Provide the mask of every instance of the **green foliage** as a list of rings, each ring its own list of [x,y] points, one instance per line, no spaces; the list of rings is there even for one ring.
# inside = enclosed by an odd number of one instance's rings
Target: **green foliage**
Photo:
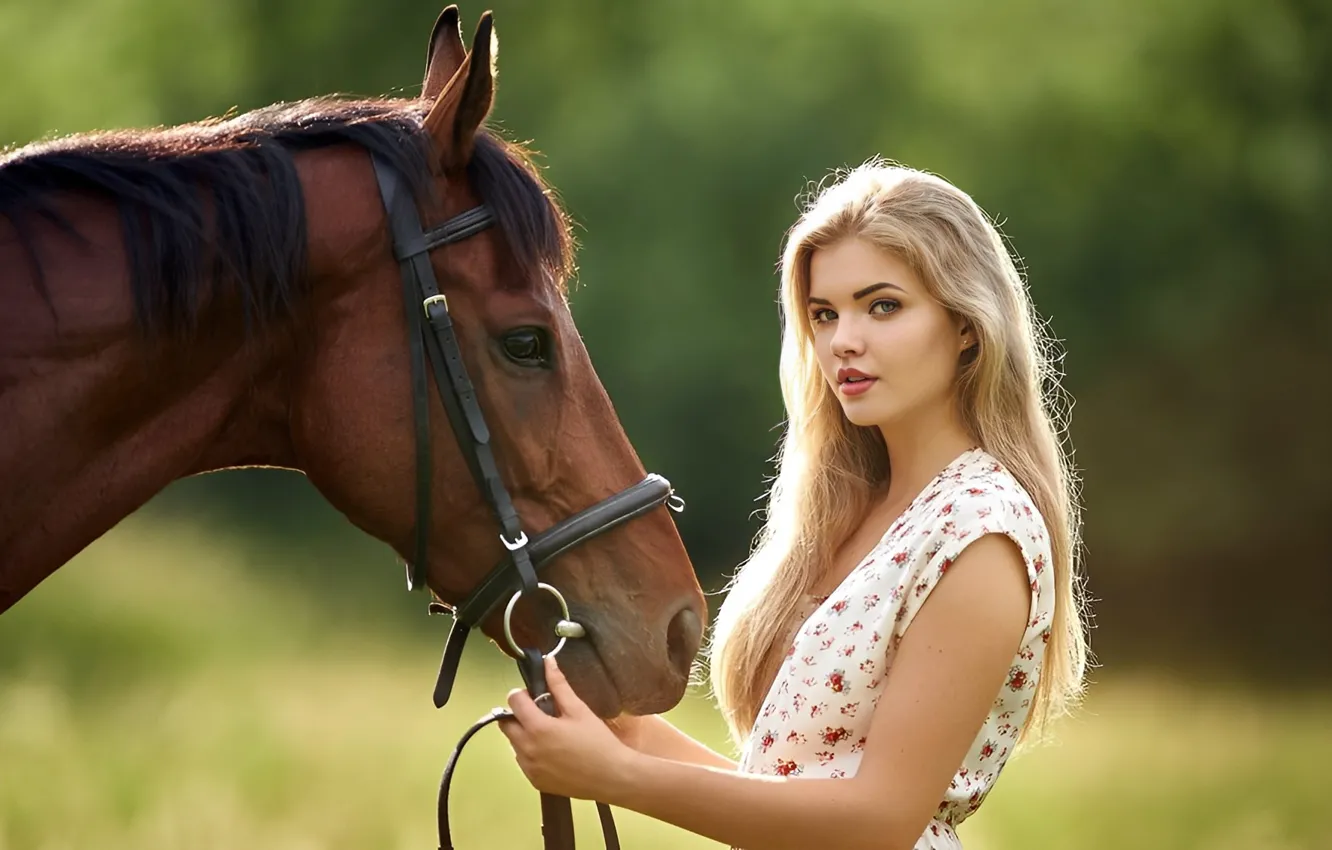
[[[1068,384],[1079,400],[1071,436],[1086,480],[1090,581],[1101,628],[1094,637],[1102,658],[1165,657],[1306,678],[1327,675],[1332,573],[1316,521],[1332,512],[1321,451],[1332,426],[1329,374],[1332,262],[1323,237],[1332,214],[1332,5],[1324,0],[1145,0],[1060,4],[1048,0],[923,2],[744,0],[730,3],[573,0],[557,4],[496,2],[502,84],[494,123],[510,136],[535,140],[552,179],[583,229],[575,314],[603,379],[646,465],[669,476],[691,503],[680,528],[710,586],[746,554],[780,424],[774,265],[798,196],[831,169],[880,154],[954,179],[1000,222],[1027,270],[1036,303],[1067,351]],[[339,0],[202,4],[170,0],[66,0],[58,16],[33,3],[0,6],[0,145],[103,126],[178,122],[325,92],[415,94],[435,5],[393,0],[370,7]],[[175,488],[161,504],[231,518],[302,546],[354,546],[390,562],[330,517],[303,481],[275,484],[271,474],[235,474]],[[1292,600],[1285,580],[1254,579],[1255,566],[1278,565],[1304,589]],[[466,31],[483,7],[463,8]]]

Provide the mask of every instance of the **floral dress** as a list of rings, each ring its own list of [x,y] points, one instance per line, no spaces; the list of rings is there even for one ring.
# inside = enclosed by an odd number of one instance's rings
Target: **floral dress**
[[[860,763],[873,713],[900,640],[933,588],[968,544],[991,532],[1005,534],[1018,545],[1025,562],[1032,593],[1028,626],[1000,692],[915,850],[957,850],[962,847],[954,829],[980,806],[1010,754],[1030,709],[1050,631],[1054,601],[1051,549],[1047,529],[1031,497],[994,457],[976,447],[955,458],[912,502],[870,552],[829,597],[809,600],[809,615],[800,626],[760,710],[740,764],[741,771],[768,775],[837,778],[854,776]]]

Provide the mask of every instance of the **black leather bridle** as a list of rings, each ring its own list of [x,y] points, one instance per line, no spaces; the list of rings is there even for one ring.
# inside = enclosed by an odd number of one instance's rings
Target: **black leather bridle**
[[[544,590],[556,599],[563,617],[556,626],[557,644],[550,654],[560,651],[567,639],[583,637],[583,626],[571,620],[566,601],[556,588],[538,580],[537,571],[566,550],[665,504],[678,511],[684,506],[665,478],[655,474],[529,538],[525,532],[498,470],[490,442],[490,433],[465,366],[444,293],[440,292],[428,255],[432,249],[464,240],[497,223],[493,213],[483,204],[456,215],[432,230],[424,232],[407,178],[378,156],[371,157],[388,219],[395,256],[400,263],[409,340],[416,451],[415,557],[407,566],[408,590],[421,587],[427,552],[432,471],[426,359],[430,361],[438,391],[458,443],[478,487],[496,515],[507,554],[460,605],[451,608],[435,601],[429,606],[432,612],[452,611],[453,619],[433,696],[436,707],[443,707],[450,695],[467,636],[508,598],[503,629],[529,693],[549,715],[555,711],[546,683],[540,650],[520,647],[512,636],[511,617],[518,598]],[[575,847],[569,798],[541,794],[542,830],[547,850]],[[453,773],[464,746],[478,730],[511,714],[496,709],[468,729],[451,755],[441,780],[438,809],[439,850],[453,850],[448,813],[448,799]],[[608,850],[618,850],[618,839],[609,806],[597,804]]]

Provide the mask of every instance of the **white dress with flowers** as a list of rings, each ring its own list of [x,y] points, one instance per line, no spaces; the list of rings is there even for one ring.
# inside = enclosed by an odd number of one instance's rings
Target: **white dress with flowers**
[[[1007,534],[1021,549],[1032,591],[1028,627],[1000,692],[915,850],[957,850],[962,846],[954,829],[979,806],[1001,772],[1029,711],[1050,631],[1054,601],[1050,543],[1046,527],[1029,494],[995,458],[977,447],[958,456],[919,494],[877,544],[829,597],[809,600],[812,612],[795,633],[794,639],[761,709],[739,767],[744,772],[773,775],[842,778],[856,774],[885,677],[901,638],[933,588],[967,545],[989,533]]]

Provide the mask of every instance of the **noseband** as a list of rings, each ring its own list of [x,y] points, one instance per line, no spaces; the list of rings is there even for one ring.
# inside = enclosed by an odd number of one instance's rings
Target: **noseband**
[[[410,353],[416,453],[415,558],[406,566],[409,591],[423,586],[431,511],[432,468],[426,358],[430,361],[436,386],[461,451],[477,485],[498,520],[500,540],[507,553],[460,605],[451,607],[432,601],[430,612],[452,611],[453,618],[433,696],[436,707],[442,707],[450,696],[467,636],[507,599],[503,622],[504,633],[529,692],[545,712],[553,715],[540,650],[521,647],[513,637],[511,620],[518,598],[545,590],[559,603],[562,616],[555,629],[558,642],[549,654],[557,653],[567,639],[584,637],[585,631],[571,616],[565,599],[555,587],[538,580],[538,570],[569,549],[666,504],[678,512],[684,505],[665,478],[655,474],[530,537],[525,533],[494,458],[489,431],[461,353],[445,295],[440,292],[428,255],[431,250],[467,239],[496,224],[495,215],[483,204],[457,215],[427,232],[422,227],[411,190],[402,174],[378,156],[371,157],[401,270]],[[541,794],[543,829],[546,850],[575,847],[569,798]],[[449,760],[441,781],[438,810],[439,850],[453,850],[448,817],[448,797],[453,773],[462,749],[478,730],[511,714],[496,709],[466,731]],[[618,840],[610,808],[596,803],[608,850],[618,850]]]

